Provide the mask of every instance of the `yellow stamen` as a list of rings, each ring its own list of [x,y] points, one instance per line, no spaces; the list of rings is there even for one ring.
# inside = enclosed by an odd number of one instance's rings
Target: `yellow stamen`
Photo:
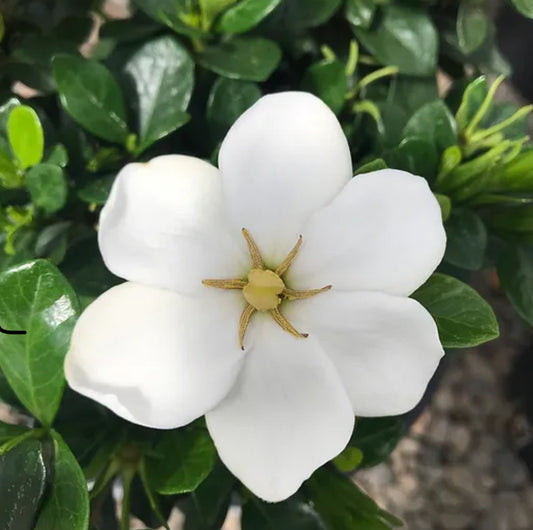
[[[239,345],[242,350],[244,350],[244,340],[245,334],[249,324],[251,317],[256,310],[251,304],[247,304],[241,315],[239,323]]]
[[[243,280],[237,279],[230,279],[226,280],[216,279],[206,279],[201,282],[207,286],[223,289],[242,289],[246,286],[247,282]]]
[[[302,236],[300,235],[297,242],[287,256],[283,261],[277,268],[275,271],[276,275],[282,276],[286,272],[293,262],[298,252],[303,240]]]
[[[249,252],[252,259],[253,268],[258,269],[264,269],[264,265],[261,253],[257,245],[249,232],[246,228],[242,228],[242,233],[248,245]]]
[[[276,308],[281,302],[280,294],[284,291],[285,287],[283,280],[277,274],[270,270],[252,269],[248,276],[248,283],[243,289],[243,295],[247,302],[252,305],[255,309],[262,311]]]
[[[303,290],[297,290],[286,288],[283,292],[283,297],[290,301],[295,300],[300,300],[309,298],[321,293],[325,292],[331,289],[333,285],[329,285],[319,289]]]
[[[270,312],[275,322],[284,330],[299,338],[307,338],[309,333],[301,333],[297,331],[287,319],[283,316],[278,308],[270,310]]]

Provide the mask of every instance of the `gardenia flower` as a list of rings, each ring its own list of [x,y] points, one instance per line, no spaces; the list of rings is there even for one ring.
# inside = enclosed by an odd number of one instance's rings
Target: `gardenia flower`
[[[100,218],[99,246],[107,268],[128,281],[105,292],[84,311],[75,328],[65,366],[67,381],[73,389],[99,402],[131,422],[159,429],[179,428],[205,414],[207,426],[223,462],[254,494],[268,501],[280,501],[293,494],[311,473],[345,449],[354,427],[354,416],[384,416],[405,413],[418,403],[443,354],[435,323],[427,311],[409,295],[427,280],[441,260],[446,244],[440,209],[425,180],[402,171],[386,169],[352,177],[350,150],[336,117],[321,100],[307,93],[290,92],[265,96],[239,118],[227,134],[219,153],[219,169],[200,159],[179,155],[160,156],[146,163],[131,163],[120,171]]]

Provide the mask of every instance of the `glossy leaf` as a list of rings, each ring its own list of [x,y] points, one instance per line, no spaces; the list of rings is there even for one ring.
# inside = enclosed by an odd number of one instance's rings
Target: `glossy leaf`
[[[370,30],[366,30],[361,27],[353,27],[355,34],[360,41],[376,58],[381,64],[398,66],[400,73],[415,75],[430,75],[435,72],[437,59],[437,44],[438,38],[436,30],[426,12],[408,6],[391,5],[383,7],[383,13],[378,26]]]
[[[55,56],[52,62],[52,72],[57,85],[61,102],[64,108],[74,120],[93,134],[111,142],[124,143],[129,133],[126,121],[126,113],[123,95],[119,86],[113,76],[105,66],[97,62],[67,55]]]
[[[19,161],[23,169],[39,163],[43,157],[44,145],[44,136],[42,127],[37,113],[30,106],[21,105],[15,107],[9,115],[7,128],[11,149]]]
[[[503,288],[507,296],[515,309],[522,318],[531,325],[533,325],[533,251],[529,246],[509,245],[502,251],[497,267],[498,274]]]
[[[221,139],[241,114],[253,105],[261,96],[261,92],[258,86],[254,83],[241,81],[220,77],[214,83],[209,96],[206,112],[207,119],[216,137]]]
[[[445,225],[447,236],[447,242],[446,251],[444,259],[449,263],[458,267],[470,270],[478,270],[483,266],[487,244],[487,230],[483,222],[479,216],[470,210],[459,208],[453,208],[449,217]]]
[[[18,445],[0,457],[0,521],[2,525],[2,530],[33,530],[35,517],[41,503],[46,488],[47,478],[47,470],[41,442],[34,439],[21,441]]]
[[[242,33],[247,31],[254,27],[274,10],[279,4],[281,0],[241,0],[236,4],[223,13],[217,25],[217,31],[224,33]]]
[[[304,90],[313,93],[322,99],[331,109],[335,114],[339,114],[343,107],[345,102],[345,98],[348,87],[348,81],[345,71],[345,67],[340,61],[336,60],[331,61],[327,60],[323,60],[310,66],[306,72],[302,82]]]
[[[26,185],[31,196],[33,203],[48,213],[53,213],[59,210],[65,205],[67,197],[67,183],[62,168],[56,165],[48,163],[42,163],[31,168],[26,174]]]
[[[242,517],[241,524],[242,530],[278,530],[282,529],[293,530],[327,530],[325,523],[318,514],[314,511],[313,507],[302,499],[295,496],[282,502],[276,503],[266,503],[255,497],[250,497],[244,504],[242,510]]]
[[[355,26],[361,27],[365,29],[369,28],[373,20],[377,7],[377,5],[374,0],[347,0],[345,10],[345,14],[348,21]]]
[[[405,433],[405,425],[401,418],[397,417],[383,417],[381,418],[357,418],[353,434],[349,444],[361,450],[363,454],[363,459],[361,465],[365,467],[372,467],[386,460],[398,443],[401,438]]]
[[[276,42],[260,37],[240,37],[222,44],[210,46],[197,55],[197,61],[205,68],[228,78],[252,81],[266,81],[281,61],[281,51]]]
[[[494,339],[499,336],[499,327],[493,311],[489,304],[471,287],[457,279],[440,273],[434,273],[423,286],[413,293],[412,297],[420,302],[430,313],[435,320],[438,328],[441,342],[444,348],[461,348],[472,347]]]
[[[37,260],[9,269],[0,275],[0,313],[3,327],[12,330],[23,330],[28,332],[24,335],[12,335],[0,334],[0,366],[13,390],[24,405],[45,425],[50,425],[58,408],[64,387],[63,362],[68,346],[72,329],[78,312],[76,295],[61,273],[49,261]]]
[[[69,448],[57,432],[52,432],[55,458],[54,459],[54,468],[53,481],[47,494],[33,530],[87,530],[89,522],[89,499],[86,480],[78,463]]]
[[[304,29],[318,26],[330,19],[341,5],[342,0],[284,0],[274,12],[271,21],[274,25],[289,31],[300,31]]]
[[[138,101],[140,144],[136,152],[140,153],[156,141],[174,131],[183,125],[189,120],[189,116],[186,112],[192,92],[194,79],[194,65],[186,49],[174,38],[170,36],[164,36],[148,42],[141,47],[126,64],[125,71],[130,77],[135,87]]]
[[[386,156],[386,160],[389,166],[398,169],[411,172],[416,175],[422,176],[428,180],[432,181],[437,171],[438,161],[438,155],[434,144],[428,137],[421,137],[413,136],[404,139],[397,148],[392,151]]]
[[[183,429],[165,432],[154,449],[154,456],[146,459],[146,468],[148,480],[151,486],[160,493],[165,495],[185,493],[195,490],[211,471],[215,463],[216,451],[213,442],[206,431],[198,429]]]

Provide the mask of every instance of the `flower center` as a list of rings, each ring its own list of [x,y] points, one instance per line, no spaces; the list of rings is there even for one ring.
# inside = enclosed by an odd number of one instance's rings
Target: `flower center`
[[[257,311],[269,311],[275,322],[284,330],[299,338],[306,338],[308,334],[298,332],[282,314],[279,307],[284,300],[288,301],[305,299],[329,290],[333,286],[329,285],[319,289],[303,290],[296,290],[288,288],[282,278],[289,268],[294,260],[302,243],[302,236],[300,236],[296,244],[279,266],[274,270],[266,269],[260,250],[248,231],[243,227],[242,232],[247,243],[252,262],[252,267],[247,276],[247,281],[240,279],[203,279],[203,285],[223,289],[241,289],[247,304],[241,315],[239,323],[239,345],[244,351],[244,337],[252,315]]]

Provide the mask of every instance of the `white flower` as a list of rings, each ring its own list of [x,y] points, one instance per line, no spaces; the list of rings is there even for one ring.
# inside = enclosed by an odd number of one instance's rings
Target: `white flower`
[[[237,121],[226,136],[219,154],[219,170],[198,158],[171,155],[125,166],[118,176],[100,219],[99,245],[106,264],[111,271],[128,281],[104,293],[82,315],[75,328],[65,367],[69,386],[135,423],[161,429],[180,427],[205,414],[207,425],[223,462],[251,490],[266,501],[279,501],[293,494],[314,470],[341,452],[351,437],[355,416],[382,416],[404,413],[418,403],[443,353],[434,321],[424,308],[408,296],[427,279],[442,259],[446,240],[439,207],[424,179],[402,171],[384,170],[353,177],[349,148],[337,119],[321,101],[308,93],[289,92],[263,97]],[[280,266],[293,247],[292,257]]]

